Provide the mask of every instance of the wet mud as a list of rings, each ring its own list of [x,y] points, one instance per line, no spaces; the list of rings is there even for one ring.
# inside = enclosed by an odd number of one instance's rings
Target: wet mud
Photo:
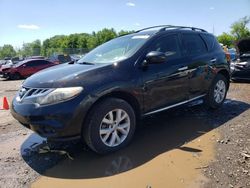
[[[135,136],[131,144],[127,147],[117,152],[103,156],[98,155],[86,149],[79,143],[71,145],[65,149],[73,156],[74,160],[66,159],[58,162],[55,166],[43,172],[42,177],[32,184],[32,187],[79,187],[202,187],[208,180],[202,175],[201,170],[207,168],[208,164],[214,161],[215,144],[220,138],[217,128],[223,125],[249,108],[249,104],[235,100],[228,99],[223,107],[216,112],[205,109],[203,105],[176,109],[171,110],[143,119],[138,128]],[[237,111],[230,112],[226,109],[233,109],[237,105]]]

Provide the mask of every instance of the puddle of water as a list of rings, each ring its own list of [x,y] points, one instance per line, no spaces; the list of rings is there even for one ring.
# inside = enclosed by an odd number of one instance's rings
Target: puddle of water
[[[67,154],[66,153],[62,155],[60,152],[67,152],[63,149],[57,150],[55,150],[55,147],[59,147],[62,148],[61,142],[48,142],[47,139],[43,138],[38,135],[34,133],[28,137],[22,145],[20,149],[23,160],[33,169],[37,172],[41,174],[43,174],[46,170],[51,168],[56,165],[59,161],[66,158]],[[64,146],[68,146],[65,143]],[[47,152],[47,149],[44,148],[49,148]],[[41,151],[45,151],[46,152],[41,152]],[[57,152],[54,151],[59,151]]]
[[[36,152],[37,151],[39,146],[41,146],[41,145],[46,143],[46,139],[41,137],[40,136],[36,134],[32,134],[28,139],[27,138],[23,144],[22,143],[21,150],[21,154],[23,157],[28,156],[30,156],[32,152]]]
[[[39,180],[32,184],[32,188],[47,187],[110,187],[118,187],[122,188],[133,187],[178,187],[197,187],[206,180],[201,174],[201,169],[209,163],[214,157],[214,144],[219,136],[217,131],[213,129],[213,125],[201,118],[192,118],[183,115],[182,118],[176,117],[167,118],[163,119],[158,117],[145,120],[144,125],[139,131],[132,143],[126,148],[115,153],[103,156],[96,155],[92,152],[88,151],[81,152],[74,156],[74,160],[64,160],[54,167],[48,170]]]

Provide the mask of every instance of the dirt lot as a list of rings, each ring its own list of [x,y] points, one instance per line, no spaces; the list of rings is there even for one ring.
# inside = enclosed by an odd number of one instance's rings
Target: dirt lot
[[[0,110],[0,187],[57,187],[141,187],[145,188],[172,187],[226,187],[250,187],[250,133],[249,129],[250,119],[250,83],[232,83],[226,101],[222,108],[216,111],[209,111],[201,105],[170,110],[145,119],[140,124],[132,143],[125,149],[106,156],[99,156],[88,150],[85,146],[78,142],[56,143],[50,143],[23,127],[12,118],[9,111]],[[0,99],[7,95],[9,103],[23,81],[6,81],[0,80]]]

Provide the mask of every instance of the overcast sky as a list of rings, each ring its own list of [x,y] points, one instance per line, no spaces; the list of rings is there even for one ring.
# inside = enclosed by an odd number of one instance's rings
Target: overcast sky
[[[118,31],[122,29],[127,30],[135,30],[149,26],[165,24],[192,26],[203,28],[212,33],[214,28],[215,35],[221,34],[223,32],[229,32],[231,23],[245,16],[250,16],[250,0],[159,0],[135,0],[131,1],[121,0],[0,0],[0,47],[4,44],[11,44],[15,47],[19,47],[25,42],[30,42],[36,39],[44,40],[55,35],[88,32],[97,31],[103,28],[113,28]]]

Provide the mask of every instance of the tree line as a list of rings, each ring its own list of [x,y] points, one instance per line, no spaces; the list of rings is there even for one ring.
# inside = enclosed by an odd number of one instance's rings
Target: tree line
[[[123,30],[116,32],[113,28],[109,29],[105,28],[97,32],[92,32],[91,34],[85,33],[81,33],[66,35],[57,35],[45,40],[42,43],[40,40],[36,40],[30,43],[24,43],[20,49],[14,49],[13,45],[8,44],[4,45],[5,46],[0,47],[0,59],[7,57],[11,57],[20,56],[24,57],[33,56],[39,56],[41,55],[47,57],[54,53],[73,54],[83,54],[89,51],[97,46],[118,36],[125,35],[134,31],[127,31]]]
[[[217,36],[218,41],[223,44],[228,46],[229,47],[234,47],[237,41],[241,40],[241,39],[250,37],[250,31],[248,27],[247,26],[250,22],[250,17],[246,16],[245,16],[232,24],[230,28],[230,32],[229,33],[223,32],[221,35]]]
[[[12,45],[8,44],[4,45],[5,46],[0,47],[0,59],[7,57],[21,56],[23,57],[32,56],[36,56],[40,55],[48,57],[54,53],[75,54],[83,54],[89,51],[97,46],[118,36],[125,35],[134,31],[126,31],[122,30],[117,33],[113,28],[109,29],[105,28],[97,32],[92,32],[91,34],[85,33],[74,34],[68,35],[57,35],[51,38],[47,39],[42,42],[40,40],[36,40],[30,43],[24,43],[21,48],[15,50]],[[247,26],[250,22],[250,17],[245,16],[232,24],[230,28],[230,32],[228,33],[225,32],[218,36],[217,37],[218,41],[223,44],[229,47],[234,47],[236,41],[241,40],[239,39],[250,37],[250,31]]]

